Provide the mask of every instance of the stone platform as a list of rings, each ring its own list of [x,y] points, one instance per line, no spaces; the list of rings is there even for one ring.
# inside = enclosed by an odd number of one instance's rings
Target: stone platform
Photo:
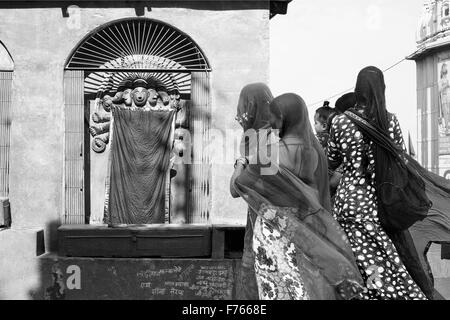
[[[125,300],[224,300],[235,299],[235,290],[236,278],[240,265],[240,259],[193,259],[97,258],[61,257],[54,254],[45,254],[39,258],[41,285],[31,293],[33,299],[100,300],[118,299]]]
[[[220,259],[227,256],[238,258],[242,255],[245,226],[239,225],[164,224],[142,225],[130,225],[122,227],[115,227],[88,225],[64,225],[58,228],[58,252],[59,256],[83,257],[117,257],[121,258],[140,257],[179,258],[193,258],[191,257]]]
[[[117,235],[117,230],[109,230],[105,227],[79,226],[62,226],[59,232],[63,237],[73,236],[69,241],[59,239],[63,245],[71,245],[67,248],[59,248],[59,252],[43,254],[42,230],[27,229],[21,230],[4,230],[0,232],[0,257],[0,299],[57,299],[76,300],[80,299],[95,300],[113,299],[154,300],[183,300],[187,299],[202,300],[223,300],[236,299],[237,276],[240,269],[242,251],[243,227],[226,225],[192,226],[168,226],[164,237],[158,240],[160,234],[148,226],[134,227],[120,230],[122,237],[116,238],[130,243],[131,253],[126,257],[114,257],[117,253],[112,254],[117,246],[105,246],[112,249],[106,253],[100,244],[104,241],[103,236]],[[441,245],[433,244],[427,254],[435,279],[435,286],[445,299],[450,300],[450,261],[441,257]],[[187,247],[186,235],[195,235],[197,232],[209,241],[189,252],[198,256],[187,257],[183,248]],[[156,251],[146,251],[151,257],[138,257],[130,256],[141,252],[138,247],[139,236],[150,236],[144,240],[164,241],[165,245],[153,246],[143,246]],[[77,248],[76,243],[90,240],[91,248],[86,244]],[[175,241],[172,249],[168,250],[171,241]],[[103,230],[103,233],[94,230]],[[137,241],[133,242],[134,235]]]

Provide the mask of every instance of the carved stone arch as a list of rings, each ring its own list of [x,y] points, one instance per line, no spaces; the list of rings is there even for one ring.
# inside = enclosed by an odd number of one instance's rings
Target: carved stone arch
[[[207,72],[211,71],[210,65],[203,51],[191,37],[177,28],[162,21],[146,18],[127,18],[110,22],[97,28],[84,37],[71,53],[65,64],[66,70],[85,70],[94,72],[86,80],[86,90],[93,93],[99,88],[104,87],[113,91],[117,88],[121,80],[138,71],[151,70],[154,78],[163,82],[168,89],[177,89],[182,93],[189,94],[191,81],[190,72]],[[105,72],[112,69],[124,71],[118,77],[106,80]]]
[[[4,44],[0,41],[0,71],[5,71],[10,72],[14,70],[14,62],[12,57]]]

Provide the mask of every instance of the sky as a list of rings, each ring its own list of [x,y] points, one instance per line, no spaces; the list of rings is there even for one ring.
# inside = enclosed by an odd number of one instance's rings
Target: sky
[[[315,110],[322,105],[323,100],[355,86],[357,73],[364,67],[372,65],[384,70],[412,53],[416,50],[416,35],[424,0],[294,0],[289,4],[287,15],[278,15],[270,20],[270,77],[269,84],[274,96],[288,92],[293,92],[302,96],[308,106],[311,119]],[[414,61],[406,60],[385,73],[387,109],[398,116],[405,139],[409,131],[415,143],[417,127],[416,67]],[[338,96],[329,99],[333,108]]]

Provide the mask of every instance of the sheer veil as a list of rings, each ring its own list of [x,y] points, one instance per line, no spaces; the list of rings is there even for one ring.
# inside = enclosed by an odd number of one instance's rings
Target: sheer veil
[[[265,224],[274,231],[273,235],[286,238],[292,249],[292,255],[285,258],[298,269],[304,282],[311,299],[349,299],[355,297],[363,287],[361,277],[356,265],[352,251],[345,235],[329,212],[330,206],[327,166],[325,155],[313,133],[310,125],[306,106],[302,98],[294,94],[286,94],[274,99],[270,105],[272,112],[278,113],[282,119],[279,144],[269,146],[279,149],[279,160],[277,173],[270,175],[261,174],[262,165],[257,164],[249,165],[235,181],[237,191],[250,207]]]

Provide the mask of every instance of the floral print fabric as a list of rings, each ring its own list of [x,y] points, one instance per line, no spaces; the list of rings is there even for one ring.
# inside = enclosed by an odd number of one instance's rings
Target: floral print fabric
[[[280,231],[286,231],[287,219],[276,215],[276,208],[262,204],[260,214],[268,220],[266,220],[258,216],[255,223],[253,237],[253,249],[255,257],[255,270],[259,293],[260,300],[308,300],[309,296],[305,290],[298,266],[296,257],[297,253],[294,244],[282,235]]]

